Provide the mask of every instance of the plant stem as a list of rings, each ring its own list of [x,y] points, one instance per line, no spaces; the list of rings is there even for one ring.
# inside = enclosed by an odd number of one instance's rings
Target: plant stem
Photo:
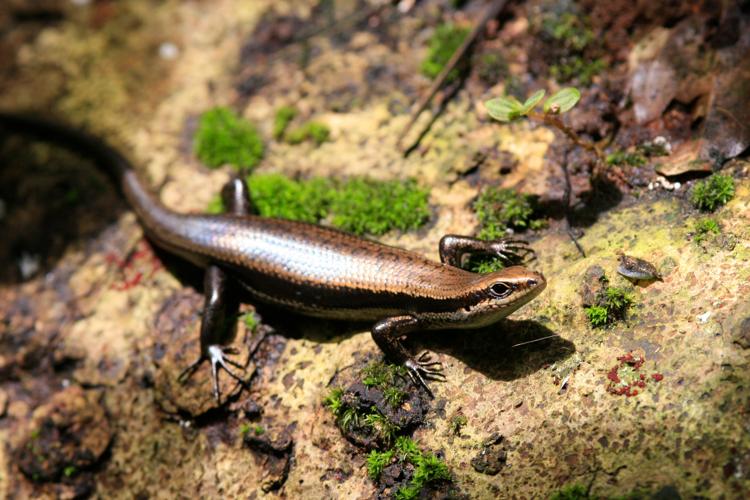
[[[530,118],[554,127],[564,134],[573,142],[578,146],[583,148],[595,154],[597,158],[597,161],[603,164],[605,163],[605,155],[597,144],[583,139],[571,128],[564,123],[557,114],[541,113],[533,112],[526,115]]]

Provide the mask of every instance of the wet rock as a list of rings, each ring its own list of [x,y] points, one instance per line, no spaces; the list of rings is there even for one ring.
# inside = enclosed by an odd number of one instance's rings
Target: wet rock
[[[262,456],[262,461],[265,469],[261,486],[262,490],[266,493],[277,490],[283,486],[288,476],[293,456],[293,447],[294,443],[288,430],[284,430],[277,436],[273,438],[266,434],[260,436],[249,432],[243,439],[245,445]]]
[[[582,302],[584,307],[588,307],[597,303],[599,297],[603,294],[608,282],[604,270],[601,266],[595,265],[589,267],[586,271],[584,275],[581,291]]]
[[[214,392],[210,363],[206,361],[196,367],[192,374],[181,379],[182,372],[198,359],[200,353],[199,338],[200,319],[198,313],[201,309],[203,300],[197,293],[190,291],[180,291],[170,298],[157,316],[154,330],[157,336],[153,351],[154,361],[156,365],[154,381],[156,402],[167,413],[185,413],[193,417],[197,417],[234,399],[243,389],[242,384],[228,375],[225,371],[219,369],[219,390],[222,398],[217,402]],[[248,367],[251,349],[248,340],[251,334],[241,323],[232,342],[226,346],[238,353],[231,358],[242,367]],[[246,369],[244,373],[240,368],[230,367],[247,382],[252,376],[254,368]]]
[[[99,394],[93,391],[84,391],[80,386],[73,386],[54,395],[48,403],[36,409],[27,430],[14,452],[15,459],[22,472],[30,479],[37,482],[54,481],[75,476],[82,471],[91,468],[97,464],[107,449],[113,437],[113,430],[109,427],[108,417],[99,402]]]
[[[744,349],[750,348],[750,316],[749,316],[739,321],[735,328],[732,339],[734,343],[738,345]]]
[[[482,448],[479,452],[471,461],[472,467],[478,472],[489,475],[494,475],[498,474],[506,464],[507,460],[507,453],[504,436],[499,434],[495,434],[488,439],[484,444]]]
[[[649,262],[639,258],[628,256],[624,254],[619,254],[619,265],[616,271],[623,276],[631,280],[638,281],[642,280],[647,281],[657,280],[662,281],[662,277],[654,265]]]

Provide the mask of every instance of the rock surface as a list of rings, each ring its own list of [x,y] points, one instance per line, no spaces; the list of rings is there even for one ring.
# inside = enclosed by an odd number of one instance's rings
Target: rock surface
[[[588,254],[582,259],[557,218],[532,243],[540,258],[533,264],[549,280],[545,293],[509,319],[485,330],[442,332],[414,339],[414,346],[435,352],[446,368],[447,383],[432,384],[437,398],[414,438],[428,449],[442,450],[458,490],[470,498],[543,497],[570,483],[589,485],[594,496],[666,491],[689,497],[742,497],[750,494],[750,435],[746,418],[750,399],[750,166],[735,159],[736,197],[714,215],[735,244],[691,242],[696,214],[688,204],[685,186],[674,191],[645,191],[610,203],[599,213],[588,207],[581,244]],[[201,306],[200,276],[145,244],[137,221],[106,183],[74,157],[42,145],[33,154],[41,168],[4,180],[23,192],[26,176],[44,183],[53,202],[74,188],[82,198],[77,206],[55,205],[49,208],[81,224],[52,235],[38,275],[19,280],[10,249],[0,252],[0,407],[0,442],[12,443],[52,408],[64,408],[65,422],[84,433],[53,467],[37,467],[20,442],[0,448],[0,497],[99,496],[259,498],[274,490],[289,498],[371,498],[377,492],[365,469],[365,453],[343,438],[322,401],[335,374],[380,355],[365,326],[292,318],[259,308],[261,327],[253,332],[240,325],[237,338],[246,362],[256,340],[258,349],[248,366],[249,392],[226,380],[230,404],[218,407],[211,397],[206,369],[184,389],[173,381],[196,353]],[[395,148],[412,103],[430,84],[417,70],[436,11],[432,2],[416,16],[399,16],[389,9],[335,33],[283,48],[282,43],[317,14],[313,2],[215,0],[211,3],[134,1],[126,2],[49,2],[62,13],[60,22],[16,26],[2,47],[4,76],[0,80],[0,109],[48,109],[111,140],[135,159],[167,205],[183,212],[201,212],[231,173],[227,170],[209,171],[193,158],[191,140],[198,114],[215,105],[230,105],[257,124],[269,139],[275,108],[288,103],[330,125],[332,140],[319,147],[269,142],[260,171],[297,175],[413,177],[431,188],[432,219],[426,227],[411,234],[387,234],[382,240],[437,259],[438,240],[447,233],[469,234],[476,224],[469,204],[487,180],[557,201],[563,192],[550,129],[522,123],[506,127],[485,120],[478,103],[501,89],[479,89],[470,81],[447,106],[407,159]],[[663,281],[636,288],[636,306],[626,320],[606,329],[591,329],[581,308],[580,283],[590,266],[600,266],[615,286],[627,283],[616,273],[618,252],[649,260],[664,273]],[[642,373],[661,375],[634,394],[609,391],[611,370],[628,354],[643,360]],[[47,219],[25,204],[22,213],[7,207],[15,238]],[[471,465],[493,436],[503,436],[488,476]],[[517,18],[502,28],[501,39],[511,42],[523,28]],[[268,450],[246,435],[246,424],[267,432]],[[336,2],[341,17],[363,8],[364,2]],[[447,416],[462,413],[467,424],[455,436]],[[590,185],[578,176],[573,200],[584,198]],[[253,31],[279,50],[247,43]],[[515,344],[553,334],[561,337],[519,346]],[[10,24],[12,6],[4,6],[0,22]],[[662,73],[646,66],[646,77],[654,79]],[[18,165],[3,155],[3,162],[18,171]]]

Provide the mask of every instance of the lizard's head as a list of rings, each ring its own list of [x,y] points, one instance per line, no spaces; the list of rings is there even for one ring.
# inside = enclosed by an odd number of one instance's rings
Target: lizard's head
[[[543,275],[520,266],[514,266],[492,273],[479,276],[472,286],[472,294],[473,300],[464,308],[467,321],[464,326],[471,327],[479,327],[491,324],[507,316],[539,295],[546,286],[546,281]]]

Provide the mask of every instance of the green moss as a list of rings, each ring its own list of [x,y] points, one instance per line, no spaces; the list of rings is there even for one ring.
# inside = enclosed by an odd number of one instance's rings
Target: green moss
[[[331,201],[332,225],[342,229],[360,235],[365,234],[380,235],[394,229],[405,231],[418,228],[428,220],[430,213],[428,203],[428,190],[420,187],[412,180],[377,181],[366,179],[354,178],[339,186],[339,189],[332,193]]]
[[[516,190],[491,187],[487,187],[480,194],[472,206],[474,210],[480,226],[478,237],[487,240],[497,239],[505,236],[507,228],[521,229],[529,227],[531,223],[534,210],[531,197],[514,191]]]
[[[453,416],[450,420],[449,426],[450,430],[453,435],[459,436],[463,427],[469,422],[466,416],[459,414]]]
[[[205,112],[201,117],[195,139],[194,150],[199,159],[206,165],[213,168],[228,164],[236,168],[249,170],[255,167],[263,157],[264,147],[261,139],[255,127],[249,122],[241,118],[228,108],[218,107]]]
[[[501,270],[506,267],[502,259],[496,257],[476,256],[469,259],[467,267],[470,271],[481,274],[487,274]]]
[[[253,333],[257,327],[259,323],[257,318],[253,312],[248,312],[243,315],[243,321],[247,330]]]
[[[504,57],[498,52],[490,52],[481,55],[476,63],[478,76],[485,83],[489,85],[493,85],[508,76],[508,65]]]
[[[240,436],[244,438],[246,436],[250,433],[251,427],[248,423],[244,423],[242,425],[241,423],[239,430]]]
[[[247,182],[253,204],[260,215],[268,217],[275,217],[306,222],[315,223],[327,215],[331,185],[326,179],[318,178],[303,182],[295,181],[279,174],[264,174],[247,177]]]
[[[386,388],[393,385],[397,379],[406,375],[406,371],[404,367],[400,365],[396,365],[382,362],[373,362],[364,367],[361,373],[363,385],[370,387]]]
[[[570,81],[575,78],[581,86],[586,86],[590,84],[594,76],[606,68],[606,64],[604,60],[600,58],[588,61],[582,57],[570,57],[565,63],[555,64],[550,67],[550,75],[556,80],[561,83]]]
[[[622,150],[618,150],[606,156],[606,161],[607,165],[618,165],[641,166],[645,165],[647,161],[644,155],[637,152],[631,153]]]
[[[206,208],[206,213],[214,215],[224,213],[226,210],[223,200],[220,194],[216,194],[210,201]]]
[[[347,407],[343,409],[340,417],[337,420],[339,426],[343,429],[349,430],[354,427],[358,427],[360,424],[361,416],[355,409],[350,407]]]
[[[276,112],[274,118],[272,135],[275,140],[280,140],[283,138],[289,124],[297,115],[297,109],[291,106],[281,106]]]
[[[696,221],[693,229],[694,235],[693,239],[695,243],[700,244],[713,234],[720,234],[721,230],[720,226],[716,220],[712,218],[704,218]]]
[[[75,475],[78,471],[77,467],[73,465],[67,465],[63,470],[63,475],[68,478],[69,478]]]
[[[366,462],[368,475],[372,480],[377,481],[379,478],[384,468],[390,464],[395,453],[391,450],[380,452],[376,450],[372,450],[368,456]]]
[[[330,135],[330,130],[328,126],[320,122],[314,121],[310,121],[286,133],[284,137],[285,142],[295,145],[310,140],[318,146],[327,141]]]
[[[579,484],[570,484],[572,485],[567,485],[550,495],[550,500],[581,500],[590,498],[587,489],[587,488]]]
[[[431,79],[436,78],[440,73],[453,54],[463,42],[469,31],[468,29],[456,26],[452,24],[444,24],[437,27],[429,41],[428,53],[421,65],[421,73]],[[447,81],[455,80],[459,74],[456,68],[448,74]]]
[[[595,306],[586,307],[585,312],[590,323],[592,327],[602,327],[608,324],[608,315],[606,307],[599,306],[593,305]]]
[[[418,498],[423,488],[432,482],[439,481],[447,481],[451,480],[451,474],[446,464],[435,455],[431,453],[427,454],[420,452],[413,462],[415,469],[413,475],[409,484],[400,488],[396,493],[395,498],[404,500]]]
[[[422,453],[413,439],[406,436],[399,436],[396,440],[394,446],[399,462],[409,462],[414,463],[418,460]]]
[[[626,289],[615,287],[607,287],[602,296],[598,298],[598,303],[585,308],[585,313],[592,327],[603,327],[616,321],[624,318],[628,309],[634,302],[634,298],[632,293]]]
[[[315,223],[330,216],[331,224],[344,230],[358,234],[380,235],[394,229],[405,230],[416,229],[429,219],[428,191],[419,187],[414,181],[377,181],[368,179],[356,178],[343,182],[332,182],[322,178],[315,178],[305,181],[295,181],[277,174],[248,176],[247,182],[254,205],[261,215]]]
[[[265,429],[261,426],[260,425],[256,425],[253,427],[253,431],[256,436],[259,436],[264,434],[265,433]]]
[[[337,417],[341,416],[344,409],[344,405],[342,399],[343,393],[343,389],[339,388],[333,388],[330,392],[323,400],[323,404]]]
[[[396,387],[387,387],[383,392],[384,398],[388,403],[391,407],[395,408],[399,407],[406,396],[406,393],[402,390]]]
[[[717,208],[725,204],[733,198],[735,193],[735,186],[734,179],[730,176],[718,174],[714,174],[707,179],[696,183],[691,194],[691,201],[695,208],[704,211],[713,211]]]
[[[364,416],[361,421],[363,425],[372,430],[380,442],[388,445],[393,442],[399,429],[397,426],[386,417],[374,409],[370,413]]]
[[[575,79],[582,85],[587,85],[591,83],[592,78],[606,67],[606,63],[604,59],[589,56],[595,41],[594,32],[590,29],[588,18],[576,12],[553,10],[542,15],[541,36],[549,42],[551,49],[548,59],[556,62],[550,66],[550,75],[559,82],[565,82]]]

